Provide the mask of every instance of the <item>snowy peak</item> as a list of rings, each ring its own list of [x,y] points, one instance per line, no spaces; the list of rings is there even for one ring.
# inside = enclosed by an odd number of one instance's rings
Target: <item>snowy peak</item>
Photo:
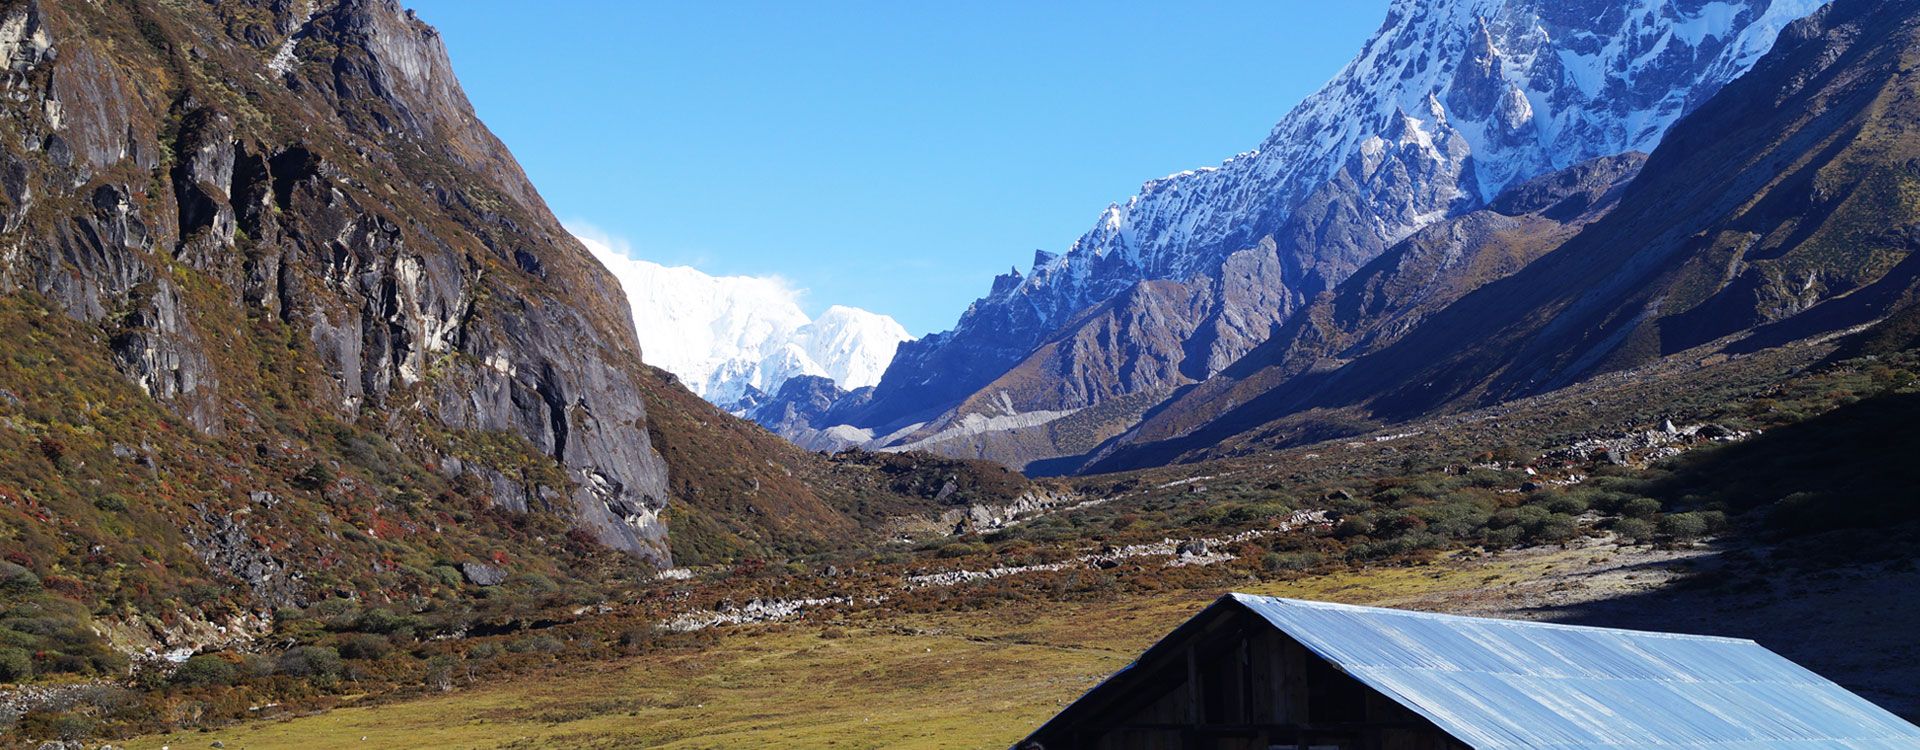
[[[1676,121],[1754,65],[1786,25],[1820,8],[1823,0],[1394,0],[1380,29],[1333,79],[1282,117],[1259,147],[1209,167],[1148,181],[1134,197],[1110,206],[1064,254],[1037,257],[1031,272],[1003,274],[949,331],[902,347],[889,375],[854,419],[874,429],[923,422],[961,405],[1040,353],[1043,340],[1077,334],[1076,360],[1046,372],[1086,372],[1092,363],[1125,361],[1127,344],[1068,329],[1091,319],[1082,314],[1109,301],[1122,305],[1137,285],[1155,281],[1222,286],[1251,277],[1227,269],[1235,256],[1261,267],[1259,288],[1221,297],[1198,316],[1218,323],[1162,334],[1193,339],[1129,367],[1205,379],[1249,350],[1300,308],[1417,230],[1482,207],[1505,188],[1598,157],[1653,150]],[[1055,391],[1035,386],[1031,409],[1053,409],[1045,400]],[[1084,403],[1133,394],[1124,390],[1072,397]]]
[[[809,319],[797,303],[799,292],[779,278],[716,277],[688,267],[669,267],[632,258],[605,239],[582,235],[580,239],[619,280],[628,297],[644,361],[675,374],[690,390],[716,404],[730,409],[760,393],[775,393],[788,380],[802,376],[824,377],[849,390],[877,384],[900,343],[913,339],[893,318],[852,307],[833,305],[817,319]]]
[[[856,308],[837,305],[830,307],[815,320],[795,331],[794,341],[824,369],[824,374],[843,389],[852,390],[877,384],[900,343],[913,339],[906,330],[891,317]]]

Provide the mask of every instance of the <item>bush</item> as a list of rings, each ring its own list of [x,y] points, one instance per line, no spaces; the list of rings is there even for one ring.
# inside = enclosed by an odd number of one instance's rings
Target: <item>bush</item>
[[[130,506],[128,499],[119,493],[108,493],[93,499],[93,504],[97,509],[108,512],[125,512]]]
[[[206,654],[192,657],[178,667],[171,678],[175,684],[191,687],[232,684],[237,674],[237,670],[234,664],[216,655]]]
[[[516,639],[508,644],[507,650],[516,653],[556,653],[565,649],[565,644],[553,635],[544,633],[539,633]]]
[[[1626,518],[1613,524],[1612,529],[1619,539],[1636,543],[1644,542],[1653,538],[1655,529],[1653,524],[1647,520],[1636,518]]]
[[[380,659],[392,651],[392,646],[386,639],[376,635],[366,634],[359,634],[348,639],[339,646],[338,652],[341,657],[349,659],[372,660]]]
[[[1554,513],[1573,515],[1577,515],[1584,512],[1588,509],[1588,502],[1578,497],[1557,493],[1547,500],[1545,504],[1548,510]]]
[[[1554,513],[1526,527],[1527,539],[1538,543],[1559,542],[1571,539],[1579,533],[1576,519],[1569,515]]]
[[[1662,504],[1657,499],[1642,497],[1637,497],[1625,502],[1620,509],[1620,514],[1628,518],[1647,519],[1651,518],[1661,510]]]
[[[558,591],[560,587],[547,576],[537,572],[531,572],[515,577],[514,586],[525,592],[531,594],[546,594]]]
[[[1325,556],[1315,552],[1303,552],[1301,553],[1270,553],[1264,556],[1262,560],[1263,566],[1270,571],[1303,571],[1319,565],[1325,562]]]
[[[29,596],[42,590],[42,582],[32,571],[20,565],[10,562],[0,561],[0,596],[15,598]]]
[[[458,569],[450,565],[433,565],[429,572],[444,585],[455,588],[461,587],[464,578]]]
[[[0,682],[20,682],[32,676],[33,672],[32,656],[22,648],[0,647]]]
[[[319,491],[331,486],[336,479],[336,475],[329,467],[322,463],[316,462],[290,480],[290,484],[298,489],[313,491]]]
[[[1355,516],[1345,517],[1334,530],[1334,535],[1342,539],[1373,534],[1376,529],[1374,523],[1363,516]]]
[[[92,735],[97,725],[95,720],[84,715],[72,714],[67,714],[54,719],[51,723],[52,732],[59,740],[68,741],[84,740]]]
[[[988,551],[987,547],[981,543],[975,543],[955,542],[939,548],[937,556],[941,558],[954,558],[982,554]]]
[[[276,659],[275,666],[280,673],[298,677],[328,677],[337,676],[341,669],[341,658],[335,649],[319,646],[306,646],[284,652]]]
[[[383,633],[390,632],[398,619],[397,615],[390,610],[382,608],[373,608],[362,611],[359,615],[355,624],[355,628],[362,631],[372,633]]]
[[[87,657],[94,671],[102,675],[124,676],[130,672],[131,661],[125,654],[109,649],[104,649]]]
[[[1691,541],[1708,534],[1708,520],[1698,513],[1682,513],[1670,514],[1660,519],[1658,527],[1661,533],[1678,541]]]

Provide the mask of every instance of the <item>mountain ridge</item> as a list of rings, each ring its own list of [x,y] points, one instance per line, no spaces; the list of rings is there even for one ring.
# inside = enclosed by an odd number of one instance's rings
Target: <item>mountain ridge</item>
[[[1920,22],[1893,4],[1841,1],[1789,26],[1776,52],[1677,127],[1622,193],[1619,207],[1521,269],[1465,295],[1388,346],[1333,369],[1264,380],[1229,401],[1210,394],[1169,408],[1215,427],[1137,449],[1164,459],[1253,450],[1272,443],[1250,436],[1271,430],[1271,419],[1306,409],[1354,409],[1386,421],[1462,406],[1480,405],[1559,388],[1599,373],[1623,371],[1690,350],[1738,354],[1873,324],[1914,305],[1917,273],[1908,228],[1917,214],[1906,196],[1916,178],[1907,165],[1920,151],[1899,121],[1910,114],[1912,34]],[[1249,379],[1272,356],[1246,363]]]
[[[990,419],[1003,412],[1062,414],[1114,401],[1094,433],[1105,435],[1129,428],[1145,411],[1139,404],[1208,378],[1258,345],[1299,308],[1418,228],[1483,205],[1499,187],[1592,158],[1653,147],[1668,125],[1758,58],[1781,26],[1818,6],[1817,2],[1570,4],[1490,0],[1394,4],[1380,30],[1332,81],[1285,116],[1259,148],[1210,167],[1147,182],[1138,196],[1112,206],[1065,254],[1037,253],[1032,272],[1003,274],[951,329],[902,346],[881,382],[857,407],[834,411],[849,435],[869,435],[867,447],[953,443],[956,455],[998,455],[1016,466],[1070,454],[1068,447],[1009,433],[1006,447],[981,446],[979,434],[942,432],[974,415]],[[1153,322],[1130,338],[1113,335],[1128,319]],[[1049,341],[1078,341],[1066,352]],[[815,422],[815,432],[838,427]]]

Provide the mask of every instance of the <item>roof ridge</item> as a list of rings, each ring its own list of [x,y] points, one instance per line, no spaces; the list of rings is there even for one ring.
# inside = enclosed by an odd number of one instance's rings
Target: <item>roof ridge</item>
[[[1614,633],[1642,637],[1739,643],[1760,646],[1756,640],[1738,637],[1682,633],[1513,619],[1508,618],[1466,615],[1299,599],[1230,592],[1224,597],[1238,601],[1257,600],[1310,608],[1343,610],[1420,618],[1474,622],[1520,628],[1535,628]]]

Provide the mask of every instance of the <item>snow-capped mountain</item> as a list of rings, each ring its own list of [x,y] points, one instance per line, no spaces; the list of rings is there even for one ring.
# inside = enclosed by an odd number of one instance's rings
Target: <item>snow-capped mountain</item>
[[[1011,295],[1032,297],[1048,324],[1112,293],[1111,284],[1142,279],[1180,279],[1206,270],[1221,254],[1251,246],[1333,185],[1357,187],[1362,224],[1354,229],[1390,244],[1443,217],[1482,204],[1508,185],[1596,157],[1653,148],[1674,121],[1748,68],[1769,49],[1782,27],[1821,6],[1825,0],[1627,0],[1395,0],[1381,29],[1334,79],[1287,114],[1258,149],[1232,157],[1218,167],[1189,171],[1146,183],[1139,195],[1110,207],[1065,254],[1044,256]]]
[[[1205,379],[1253,348],[1305,303],[1422,226],[1481,207],[1505,187],[1591,158],[1654,148],[1671,124],[1758,61],[1784,26],[1822,6],[1821,0],[1394,0],[1379,31],[1335,78],[1288,113],[1257,148],[1220,164],[1148,182],[1137,196],[1106,208],[1093,227],[1064,253],[1038,252],[1031,272],[1004,275],[949,331],[908,344],[854,421],[857,426],[916,440],[975,406],[1020,412],[1061,412]],[[1158,319],[1172,322],[1143,350],[1131,339],[1083,329],[1090,325],[1143,330]],[[1061,385],[1044,384],[1034,373],[1055,373]]]
[[[737,276],[715,277],[689,267],[669,267],[629,257],[600,238],[581,236],[581,240],[620,281],[629,299],[644,361],[675,374],[695,393],[720,406],[741,411],[759,394],[774,393],[788,380],[803,375],[826,377],[848,391],[876,384],[900,344],[913,338],[891,317],[852,307],[831,306],[817,319],[809,319],[796,302],[799,293],[780,279]]]

